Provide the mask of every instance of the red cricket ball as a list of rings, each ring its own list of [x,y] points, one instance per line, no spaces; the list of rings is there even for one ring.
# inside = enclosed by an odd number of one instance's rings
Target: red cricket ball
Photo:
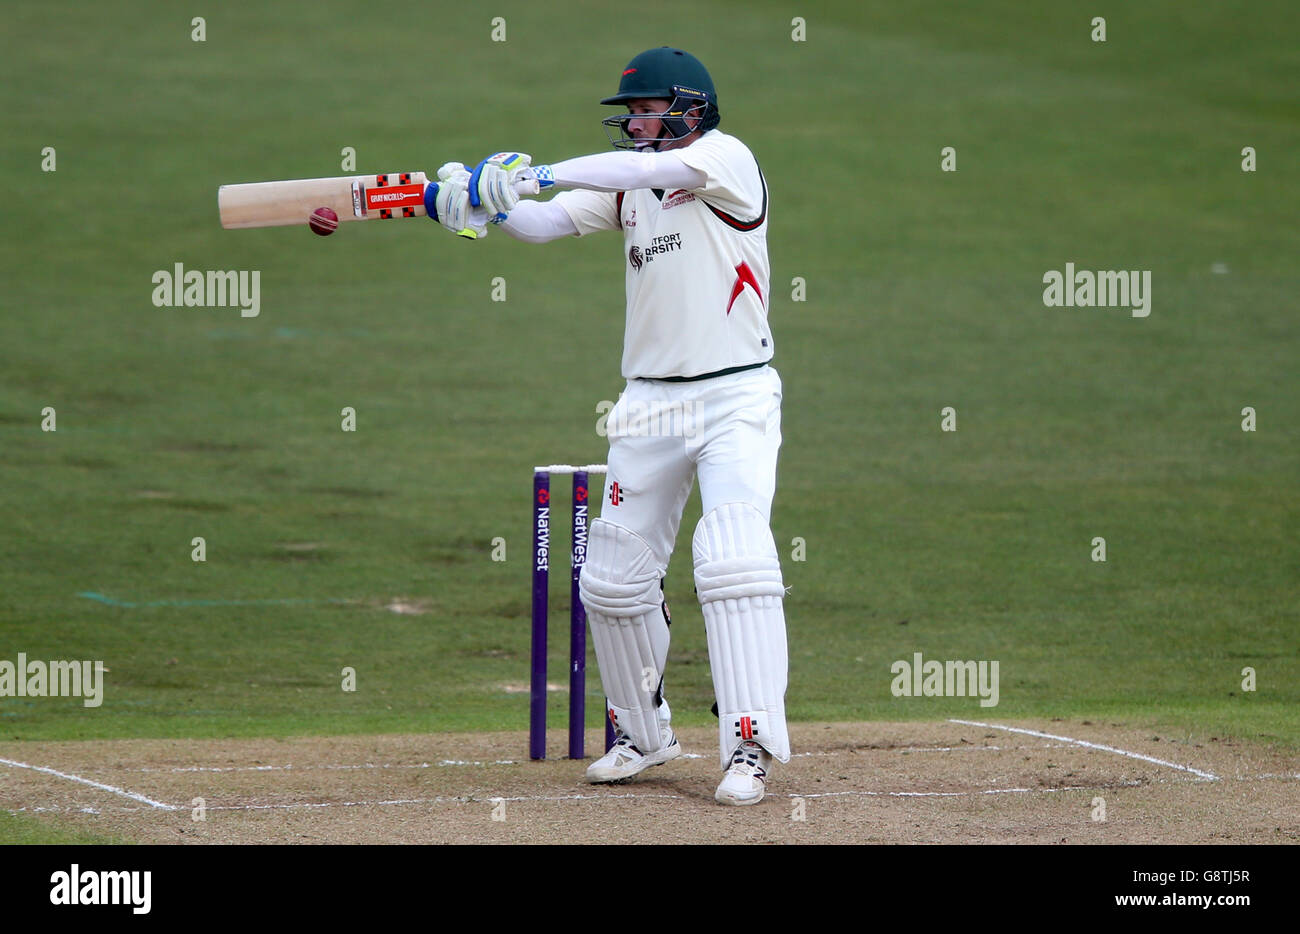
[[[314,233],[322,236],[326,236],[334,232],[338,227],[339,222],[336,212],[328,207],[319,207],[312,214],[309,220],[309,226]]]

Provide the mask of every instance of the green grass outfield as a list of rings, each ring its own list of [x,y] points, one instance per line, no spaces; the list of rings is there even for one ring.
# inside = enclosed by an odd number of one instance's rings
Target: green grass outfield
[[[524,729],[528,656],[530,466],[604,460],[595,406],[617,396],[623,315],[620,240],[612,234],[537,248],[496,233],[478,245],[457,241],[426,220],[350,226],[324,240],[302,228],[221,231],[214,196],[219,183],[340,174],[340,149],[355,146],[358,172],[421,170],[514,147],[547,162],[606,148],[599,105],[634,52],[668,42],[694,50],[714,72],[726,129],[749,142],[771,183],[772,319],[785,391],[784,444],[773,529],[784,560],[791,653],[789,713],[796,720],[1095,717],[1300,746],[1300,382],[1298,375],[1300,68],[1291,3],[917,3],[660,3],[645,27],[604,3],[453,5],[299,2],[210,4],[204,42],[191,41],[191,11],[170,4],[8,2],[0,13],[1,165],[7,183],[0,276],[0,659],[102,659],[108,670],[104,705],[86,710],[77,699],[0,698],[0,739],[56,739]],[[689,545],[699,500],[690,504],[667,585],[676,620],[668,689],[679,723],[708,723],[711,692],[702,622],[691,591]],[[999,660],[1001,703],[892,697],[890,664],[920,651],[926,658]],[[1152,271],[1152,315],[1042,305],[1043,273],[1076,267]],[[184,268],[261,270],[261,312],[152,306],[154,271]],[[383,609],[396,596],[423,603],[428,613],[402,616]],[[563,682],[567,644],[556,637],[551,678]],[[553,621],[566,619],[567,589],[554,580]],[[1108,15],[1106,43],[1089,40],[1093,15]],[[940,432],[942,407],[958,410],[958,432]],[[939,171],[943,146],[956,147],[958,171]],[[1242,147],[1256,147],[1259,171],[1241,172]],[[356,407],[358,431],[340,431],[342,407]],[[493,15],[506,17],[507,42],[491,42]],[[207,539],[207,562],[190,561],[192,537]],[[792,16],[806,15],[806,42],[791,41]],[[1107,539],[1108,561],[1089,560],[1093,537]],[[57,432],[39,430],[44,406],[57,409]],[[1258,431],[1240,430],[1243,406],[1257,410]],[[357,692],[339,689],[344,666],[357,670]],[[45,146],[56,149],[57,172],[40,171]],[[806,279],[806,302],[791,301],[792,278]],[[1257,691],[1242,692],[1242,668],[1256,669]],[[490,300],[496,276],[507,280],[507,301]],[[507,540],[507,561],[490,558],[496,536]],[[591,726],[601,708],[592,677]]]
[[[0,809],[0,840],[7,844],[24,845],[131,845],[133,841],[123,837],[90,832],[75,828],[66,823],[55,823],[48,819],[42,820],[27,814],[17,814]]]

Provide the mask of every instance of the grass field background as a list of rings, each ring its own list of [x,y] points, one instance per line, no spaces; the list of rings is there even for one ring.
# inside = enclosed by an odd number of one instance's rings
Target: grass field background
[[[90,832],[30,815],[14,813],[0,809],[0,841],[14,845],[129,845],[134,841],[118,835]]]
[[[750,144],[769,179],[775,361],[785,383],[784,443],[773,525],[790,591],[790,716],[797,720],[1093,716],[1300,746],[1300,430],[1298,340],[1300,49],[1288,3],[1127,2],[1111,11],[1074,3],[675,3],[638,18],[599,3],[464,5],[229,2],[191,11],[169,3],[11,3],[2,12],[0,165],[9,184],[0,273],[0,659],[100,658],[108,668],[104,706],[88,711],[75,699],[0,698],[0,737],[42,739],[524,729],[528,659],[529,475],[533,463],[603,461],[596,403],[617,398],[623,314],[621,241],[613,235],[531,247],[495,231],[484,243],[462,243],[425,220],[348,226],[325,240],[301,228],[222,231],[214,197],[220,183],[342,174],[340,149],[355,147],[358,172],[424,170],[514,147],[547,162],[608,148],[599,122],[624,63],[643,48],[672,43],[693,50],[714,73],[726,130]],[[689,565],[693,497],[666,585],[675,620],[668,693],[681,724],[710,723],[711,681]],[[999,659],[1001,703],[891,697],[889,664],[919,651],[928,659]],[[1152,312],[1043,307],[1041,276],[1070,262],[1082,269],[1151,269]],[[261,270],[261,315],[246,320],[233,308],[154,308],[151,275],[173,268]],[[562,682],[567,648],[558,624],[550,670]],[[398,596],[429,611],[401,616],[383,608]],[[566,616],[567,590],[554,581],[553,621]],[[1092,16],[1107,15],[1107,42],[1090,41]],[[940,432],[942,407],[958,410],[958,432]],[[206,42],[191,41],[191,16],[206,15]],[[939,171],[943,146],[956,147],[957,172]],[[1241,172],[1242,147],[1257,149],[1258,172]],[[358,431],[340,431],[342,407],[356,407]],[[207,562],[190,561],[192,537],[207,539]],[[1093,537],[1106,537],[1108,561],[1089,560]],[[358,691],[340,691],[342,667],[356,668]],[[1256,408],[1258,432],[1241,431],[1242,407]],[[57,409],[57,432],[40,430],[43,406]],[[507,41],[490,41],[495,15],[506,17]],[[40,171],[45,146],[56,148],[57,172]],[[1257,670],[1258,691],[1240,690],[1245,666]],[[803,15],[807,41],[791,41],[792,17]],[[495,536],[507,539],[507,561],[490,560]],[[806,280],[806,302],[791,301],[793,277]],[[490,300],[496,276],[507,280],[507,301]],[[591,724],[600,710],[593,663]]]

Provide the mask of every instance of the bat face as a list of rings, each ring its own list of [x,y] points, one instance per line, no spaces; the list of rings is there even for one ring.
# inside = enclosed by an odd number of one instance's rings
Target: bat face
[[[426,215],[422,197],[428,183],[426,173],[414,172],[266,182],[220,186],[218,194],[219,211],[222,227],[229,229],[305,224],[317,208],[328,207],[334,210],[340,221],[418,217]]]

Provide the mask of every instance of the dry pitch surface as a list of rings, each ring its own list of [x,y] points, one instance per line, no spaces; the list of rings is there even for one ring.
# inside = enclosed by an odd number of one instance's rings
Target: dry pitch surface
[[[49,816],[73,825],[155,843],[1300,843],[1300,765],[1295,756],[1230,739],[1181,737],[1090,721],[1004,722],[974,718],[970,721],[794,725],[795,758],[774,768],[768,797],[756,807],[717,806],[711,797],[720,773],[713,729],[691,729],[680,733],[687,755],[619,786],[589,786],[581,781],[583,764],[563,759],[529,762],[523,733],[307,737],[282,740],[147,740],[0,744],[0,808]],[[204,798],[205,820],[194,820],[195,798]],[[550,736],[553,755],[564,749],[558,730]]]

